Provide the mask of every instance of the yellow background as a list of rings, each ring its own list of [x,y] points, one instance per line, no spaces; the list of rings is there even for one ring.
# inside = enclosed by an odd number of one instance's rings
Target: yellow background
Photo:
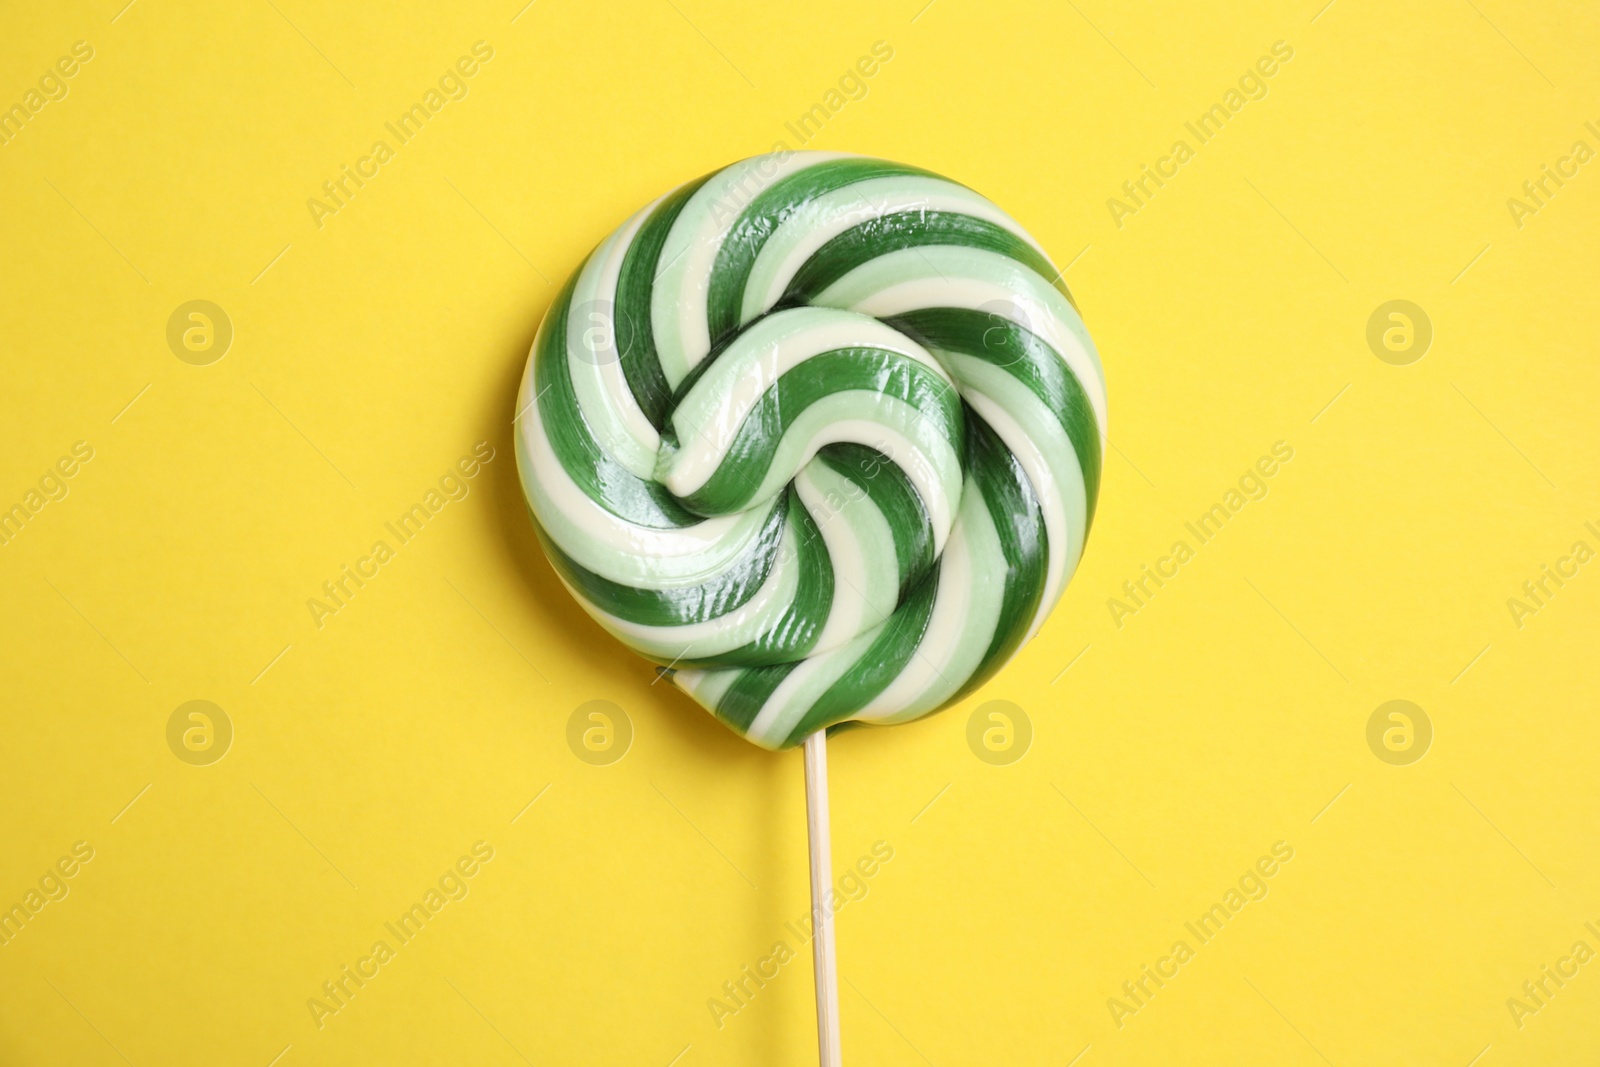
[[[1013,212],[1061,263],[1104,357],[1113,414],[1100,508],[1082,567],[1041,636],[978,695],[940,717],[832,741],[834,859],[842,869],[883,840],[895,853],[837,919],[845,1054],[849,1064],[1591,1064],[1600,1023],[1600,963],[1590,962],[1519,1029],[1505,1002],[1600,922],[1595,648],[1600,563],[1591,562],[1518,629],[1505,602],[1600,523],[1595,305],[1600,163],[1591,162],[1519,229],[1505,202],[1600,123],[1600,15],[1591,5],[1480,0],[998,5],[956,0],[758,5],[719,0],[323,5],[300,0],[8,3],[0,36],[0,102],[9,107],[79,39],[96,55],[0,154],[1,508],[18,502],[79,439],[95,456],[1,553],[0,905],[10,907],[78,840],[96,855],[0,954],[0,1064],[804,1064],[816,1061],[809,954],[783,926],[808,908],[801,760],[738,741],[585,619],[555,581],[526,522],[509,445],[514,392],[539,316],[586,251],[637,207],[670,186],[770,146],[880,39],[895,55],[807,146],[903,159],[970,184]],[[479,839],[496,850],[469,887],[319,1030],[307,1004]],[[481,439],[497,458],[320,630],[305,605]],[[1295,58],[1137,214],[1116,227],[1105,204],[1280,39]],[[1280,439],[1295,459],[1142,609],[1117,627],[1106,604]],[[479,39],[495,57],[320,230],[306,204]],[[1279,840],[1295,858],[1138,1013],[1115,1024],[1107,1004]],[[236,336],[220,362],[193,367],[167,348],[168,315],[194,298],[225,308]],[[1367,317],[1391,298],[1425,308],[1435,339],[1420,362],[1392,367],[1367,348]],[[1367,748],[1367,718],[1391,698],[1417,702],[1435,729],[1423,760],[1391,767]],[[219,704],[235,728],[225,759],[191,767],[167,748],[168,716],[192,698]],[[1021,761],[992,767],[967,747],[968,715],[989,699],[1023,707],[1035,734]],[[592,767],[567,747],[567,718],[590,699],[624,708],[635,736],[620,762]],[[799,957],[720,1029],[706,1002],[782,939]]]

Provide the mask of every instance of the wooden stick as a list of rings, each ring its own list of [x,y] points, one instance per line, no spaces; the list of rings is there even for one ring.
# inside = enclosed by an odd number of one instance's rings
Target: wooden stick
[[[818,730],[804,741],[804,754],[810,863],[810,876],[813,922],[813,948],[820,1061],[821,1067],[841,1067],[837,969],[833,917],[829,904],[833,896],[829,820],[825,730]]]

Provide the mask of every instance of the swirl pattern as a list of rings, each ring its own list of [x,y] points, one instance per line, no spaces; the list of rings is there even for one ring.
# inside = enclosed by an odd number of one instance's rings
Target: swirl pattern
[[[675,683],[742,736],[767,748],[789,747],[834,722],[900,723],[949,705],[983,683],[1038,631],[1077,565],[1094,514],[1107,406],[1100,360],[1059,273],[1041,247],[1006,214],[970,189],[923,170],[866,157],[792,151],[742,161],[674,190],[643,209],[597,247],[565,286],[539,328],[520,391],[515,437],[519,472],[535,524],[552,564],[577,601],[617,639],[667,669]]]

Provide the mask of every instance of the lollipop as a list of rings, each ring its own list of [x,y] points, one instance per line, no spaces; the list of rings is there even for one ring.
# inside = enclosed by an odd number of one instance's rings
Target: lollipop
[[[538,331],[517,405],[516,459],[533,518],[549,558],[573,597],[612,635],[671,674],[675,684],[744,738],[773,750],[806,743],[822,1062],[839,1060],[829,908],[824,730],[837,722],[902,723],[958,701],[998,671],[1036,633],[1061,595],[1083,549],[1098,492],[1106,403],[1100,362],[1068,291],[1042,248],[1004,212],[968,188],[915,167],[835,153],[787,152],[747,159],[678,188],[643,209],[597,247],[559,294]]]

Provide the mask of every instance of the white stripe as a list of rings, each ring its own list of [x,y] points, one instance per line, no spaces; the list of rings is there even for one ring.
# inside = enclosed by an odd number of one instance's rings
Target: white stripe
[[[840,656],[840,650],[803,660],[774,690],[750,724],[746,731],[747,736],[757,743],[772,747],[780,745],[810,706],[794,699],[812,680],[812,676],[833,665],[832,661]]]
[[[925,366],[953,388],[954,383],[946,369],[921,346],[903,334],[867,316],[832,309],[808,308],[778,312],[750,329],[719,356],[717,362],[683,397],[671,419],[683,445],[666,486],[681,497],[703,486],[721,460],[713,460],[707,469],[690,457],[725,453],[737,436],[745,419],[779,378],[812,357],[843,348],[874,347],[896,352]]]
[[[590,613],[619,639],[633,647],[646,646],[669,659],[687,650],[687,658],[698,659],[721,654],[743,646],[761,635],[793,602],[798,586],[797,544],[792,528],[786,525],[779,553],[764,581],[747,602],[727,614],[696,623],[653,626],[625,620],[590,604]]]
[[[798,206],[776,227],[753,264],[744,294],[741,323],[745,323],[774,306],[788,288],[799,269],[826,243],[855,226],[887,215],[911,211],[943,212],[972,216],[998,225],[1033,247],[1048,262],[1049,256],[1033,237],[996,205],[970,190],[946,180],[912,175],[869,179],[838,189]]]
[[[639,406],[629,386],[622,365],[615,321],[618,278],[633,240],[655,203],[635,215],[596,249],[579,278],[572,295],[565,344],[569,371],[578,403],[600,448],[638,477],[651,478],[660,441],[659,434]],[[635,324],[634,337],[645,324]]]
[[[801,500],[819,527],[833,571],[833,592],[828,614],[816,640],[812,655],[832,649],[858,636],[864,629],[884,622],[894,610],[898,592],[898,566],[893,557],[893,533],[884,515],[864,496],[836,506],[827,498],[830,491],[838,493],[844,484],[855,488],[855,483],[814,462],[803,469],[794,482]],[[870,571],[865,541],[870,539],[877,548],[889,545],[889,573]]]
[[[775,156],[756,157],[729,166],[708,180],[690,197],[669,231],[658,262],[664,265],[653,290],[651,314],[657,349],[668,385],[674,389],[709,352],[711,343],[707,315],[707,300],[712,267],[731,228],[751,201],[780,179],[844,155],[839,153],[801,152],[780,160]]]
[[[901,715],[926,691],[944,681],[939,667],[950,665],[967,625],[972,594],[972,562],[963,523],[958,521],[942,556],[936,599],[925,633],[907,664],[886,689],[852,717],[869,722],[886,721]],[[964,677],[947,684],[952,691],[965,681]]]
[[[951,307],[982,310],[1008,318],[1036,334],[1060,354],[1084,390],[1102,435],[1107,432],[1104,376],[1096,352],[1085,344],[1081,320],[1062,296],[1031,271],[1008,258],[981,250],[938,246],[892,252],[869,261],[840,279],[816,298],[819,305],[842,306],[879,319],[931,307]],[[961,275],[961,268],[981,267],[992,278]],[[871,291],[857,295],[867,281],[888,280]],[[1013,280],[1022,291],[1002,283]],[[1063,317],[1071,315],[1077,330]],[[857,299],[845,299],[847,291]]]
[[[1058,599],[1077,557],[1073,549],[1075,539],[1069,535],[1068,519],[1047,458],[1009,413],[985,394],[969,391],[964,395],[976,413],[986,421],[1018,461],[1039,499],[1047,538],[1047,572],[1043,595],[1024,642],[1031,639]]]
[[[637,525],[614,515],[580,489],[558,460],[545,433],[538,404],[528,402],[526,378],[517,427],[532,466],[522,479],[536,514],[548,520],[551,512],[583,534],[576,539],[563,537],[553,522],[546,521],[546,530],[567,554],[585,568],[612,580],[661,588],[699,584],[740,557],[754,541],[766,517],[760,510],[711,519],[680,529],[652,529]]]

